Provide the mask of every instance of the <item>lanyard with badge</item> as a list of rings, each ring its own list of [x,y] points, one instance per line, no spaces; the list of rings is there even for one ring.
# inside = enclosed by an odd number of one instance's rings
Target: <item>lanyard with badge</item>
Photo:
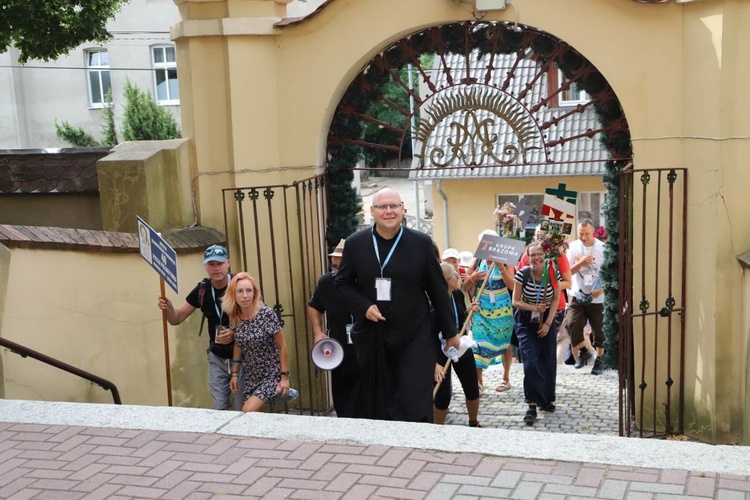
[[[218,320],[218,326],[221,326],[222,321],[223,313],[219,307],[217,299],[215,293],[215,289],[211,283],[212,300],[213,298],[214,306]],[[227,287],[231,281],[232,277],[230,273],[228,276]],[[221,297],[218,298],[221,299]]]
[[[375,235],[375,228],[372,229],[372,239],[375,253],[380,269],[380,277],[375,279],[376,300],[381,301],[391,301],[391,279],[383,277],[383,271],[389,262],[403,234],[403,226],[402,226],[397,237],[384,262],[381,262],[377,241]]]

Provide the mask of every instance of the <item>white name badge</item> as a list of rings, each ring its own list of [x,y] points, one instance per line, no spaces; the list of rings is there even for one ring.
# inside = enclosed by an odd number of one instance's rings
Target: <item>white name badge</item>
[[[584,275],[584,285],[587,286],[592,286],[594,281],[593,275],[589,274],[585,274],[587,275]]]
[[[380,278],[376,278],[375,282],[376,294],[376,300],[381,301],[391,301],[391,278]]]

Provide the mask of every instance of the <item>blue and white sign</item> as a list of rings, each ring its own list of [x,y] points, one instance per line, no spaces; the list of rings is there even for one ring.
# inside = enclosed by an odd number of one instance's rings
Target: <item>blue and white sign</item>
[[[147,224],[144,220],[137,216],[138,234],[140,250],[140,254],[177,294],[178,292],[176,253],[162,237]]]

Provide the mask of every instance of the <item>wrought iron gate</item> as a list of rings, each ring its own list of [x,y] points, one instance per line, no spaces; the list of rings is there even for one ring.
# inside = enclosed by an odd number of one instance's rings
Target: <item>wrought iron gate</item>
[[[247,271],[258,281],[265,304],[273,308],[280,316],[287,343],[291,372],[291,386],[299,390],[301,398],[284,406],[284,412],[318,414],[330,411],[330,400],[327,374],[318,370],[309,360],[312,338],[306,313],[308,300],[327,264],[325,237],[325,227],[329,210],[328,185],[326,175],[317,176],[287,184],[222,189],[225,229],[229,243],[240,255],[233,258],[233,271]]]
[[[640,437],[659,437],[672,434],[682,434],[684,430],[684,366],[687,199],[687,171],[683,168],[636,170],[630,165],[621,172],[620,184],[619,299],[619,355],[620,435],[631,436],[634,432]]]

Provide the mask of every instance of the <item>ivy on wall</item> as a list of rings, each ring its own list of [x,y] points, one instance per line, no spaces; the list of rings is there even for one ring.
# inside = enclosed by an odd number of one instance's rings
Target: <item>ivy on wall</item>
[[[475,21],[456,23],[429,28],[396,42],[374,58],[350,85],[339,103],[329,132],[327,171],[330,175],[331,207],[327,241],[332,246],[356,229],[359,205],[351,185],[351,171],[369,148],[392,148],[403,143],[407,128],[401,126],[402,137],[393,139],[393,144],[377,145],[366,139],[364,131],[374,123],[367,113],[374,103],[382,102],[387,86],[395,80],[406,65],[410,64],[423,76],[428,74],[432,67],[422,67],[420,58],[427,54],[441,59],[448,54],[471,55],[505,54],[516,53],[536,60],[542,65],[554,65],[560,68],[567,79],[574,82],[590,96],[603,129],[601,139],[612,159],[606,163],[604,182],[608,195],[604,210],[608,235],[602,275],[605,294],[605,309],[604,316],[606,345],[605,364],[616,368],[618,357],[618,305],[619,173],[632,155],[629,129],[624,113],[614,92],[602,74],[579,52],[550,34],[528,27],[516,30],[508,23]],[[457,81],[448,84],[473,83],[457,77]]]

